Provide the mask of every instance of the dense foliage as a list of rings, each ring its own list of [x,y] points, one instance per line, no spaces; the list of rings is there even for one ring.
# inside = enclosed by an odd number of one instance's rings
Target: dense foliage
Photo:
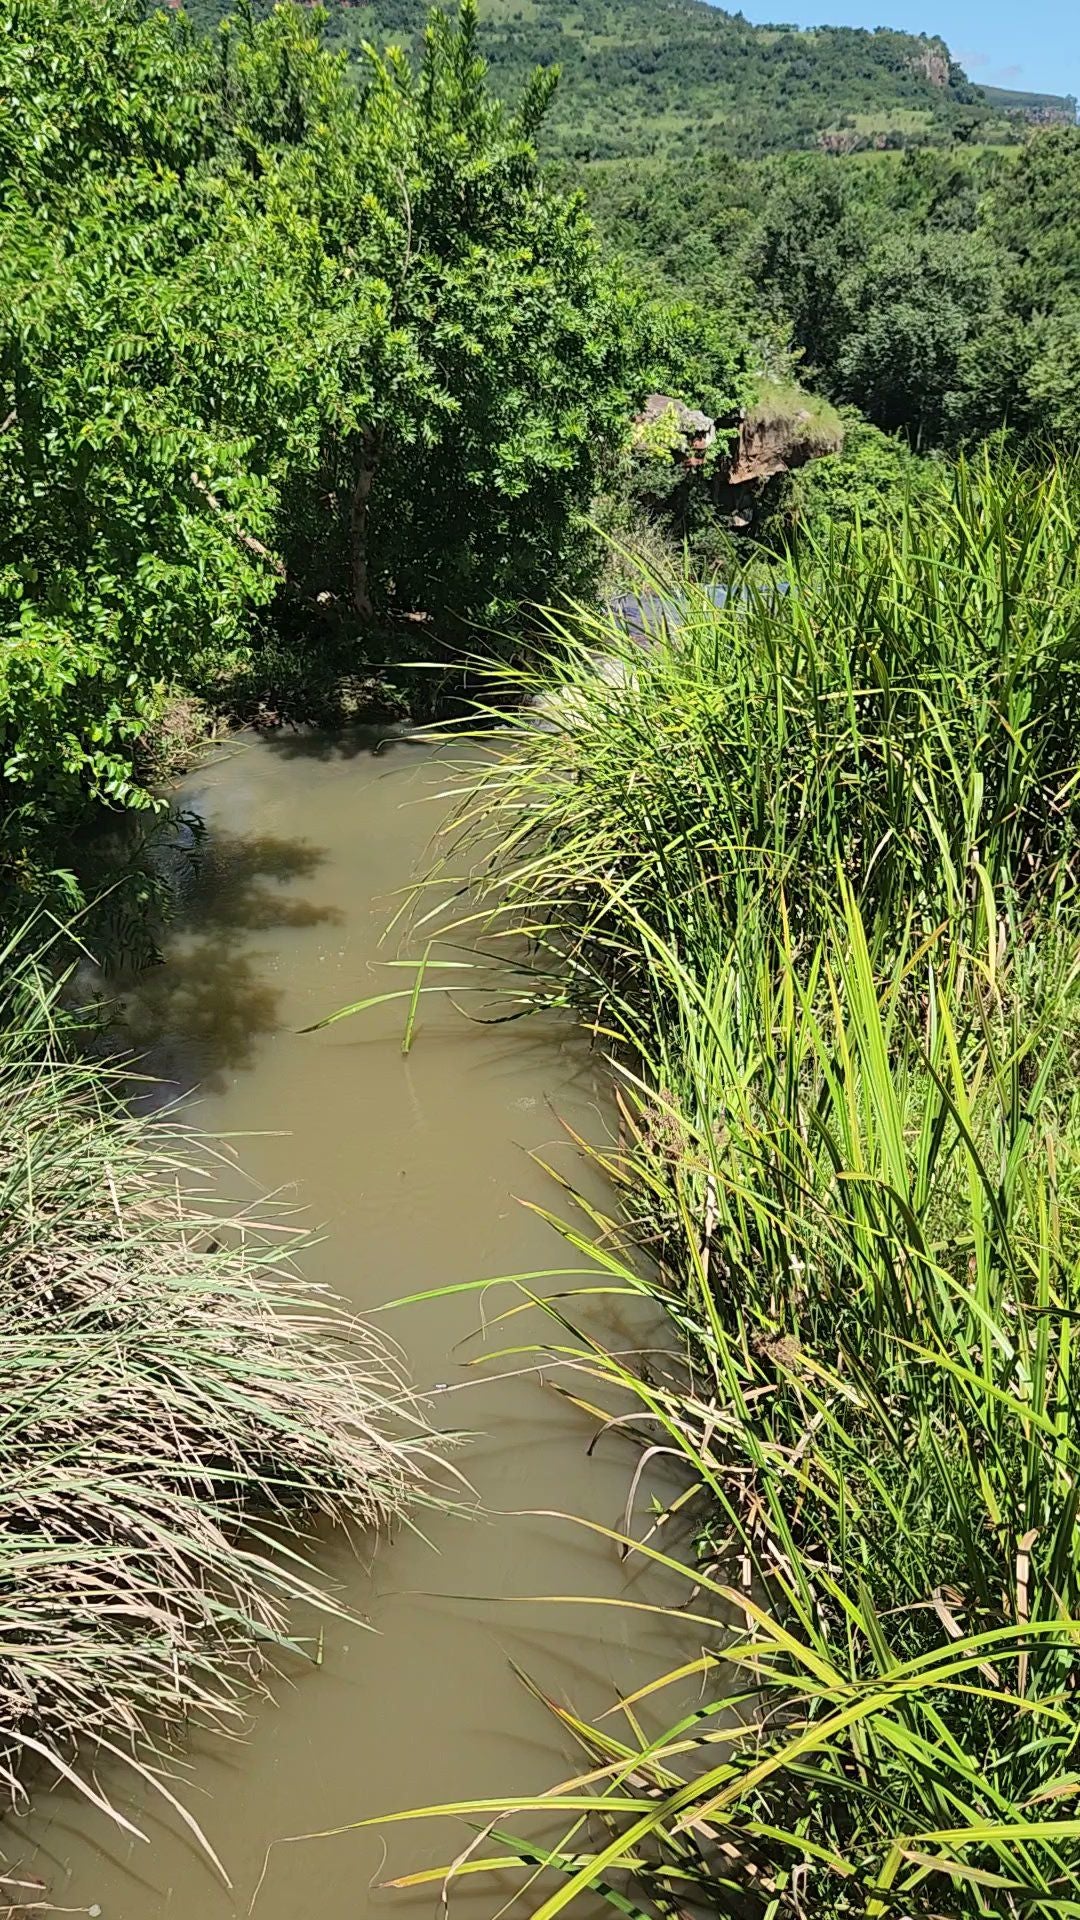
[[[1073,211],[1080,186],[1080,131],[1062,128],[1038,133],[1013,154],[961,148],[870,157],[796,156],[755,165],[721,167],[707,160],[592,168],[588,175],[590,204],[610,243],[640,271],[686,293],[691,286],[739,320],[767,362],[793,350],[803,377],[917,447],[954,450],[1003,429],[1019,439],[1075,444],[1078,426],[1076,370],[1080,364],[1080,268]]]
[[[638,300],[600,262],[580,201],[545,185],[530,144],[551,86],[539,77],[513,116],[489,97],[468,4],[457,28],[434,18],[417,73],[401,55],[370,59],[359,91],[301,10],[284,8],[259,25],[246,13],[207,42],[176,16],[143,17],[123,0],[11,0],[0,48],[0,179],[0,485],[5,509],[0,536],[0,814],[16,851],[31,811],[56,817],[81,795],[136,801],[130,753],[164,687],[219,674],[250,637],[252,613],[271,604],[309,636],[407,612],[468,619],[502,617],[520,600],[584,581],[594,557],[584,523],[609,444],[619,442],[653,352]]]
[[[763,218],[760,263],[764,287],[791,320],[793,340],[834,393],[861,406],[877,424],[930,444],[952,444],[1004,424],[1019,434],[1071,438],[1076,420],[1071,373],[1080,321],[1080,272],[1071,211],[1080,179],[1080,134],[1062,129],[1033,139],[1015,158],[991,168],[955,157],[910,156],[898,168],[833,168],[807,163],[773,192]]]
[[[747,155],[817,146],[823,139],[846,147],[971,137],[1010,139],[1013,116],[1075,115],[1074,104],[1051,96],[986,96],[969,82],[938,37],[829,27],[809,32],[751,25],[741,14],[695,0],[667,0],[660,10],[649,0],[574,0],[569,7],[539,0],[480,0],[481,47],[501,97],[514,100],[536,66],[560,66],[563,82],[544,136],[547,150],[583,160],[628,155],[714,151]],[[346,0],[330,0],[330,31],[335,42],[355,54],[363,42],[417,44],[423,27],[426,0],[375,0],[358,8]],[[226,0],[191,0],[191,15],[200,22],[214,22]]]
[[[611,1056],[622,1100],[618,1141],[596,1155],[616,1194],[608,1220],[587,1200],[562,1228],[573,1250],[596,1241],[605,1288],[651,1297],[671,1318],[670,1352],[652,1339],[643,1365],[576,1334],[563,1266],[549,1276],[552,1332],[536,1351],[606,1436],[617,1426],[641,1448],[623,1524],[599,1529],[631,1562],[660,1561],[672,1583],[672,1664],[591,1724],[551,1702],[586,1754],[562,1788],[566,1839],[552,1839],[552,1798],[508,1797],[487,1866],[524,1868],[538,1920],[609,1892],[615,1910],[665,1917],[676,1903],[732,1920],[983,1920],[1072,1914],[1080,1865],[1078,1663],[1080,1588],[1077,1350],[1080,1133],[1075,672],[1080,621],[1078,475],[979,464],[903,507],[895,533],[837,529],[788,553],[783,594],[749,569],[722,608],[692,583],[656,582],[683,606],[642,648],[585,608],[556,628],[548,658],[518,684],[544,699],[544,729],[527,713],[468,793],[462,818],[470,877],[481,818],[489,886],[469,929],[526,930],[538,949],[537,997],[572,1003]],[[669,1509],[647,1504],[656,1456],[675,1456],[685,1477]],[[539,1838],[519,1839],[523,1808],[545,1817]],[[640,1605],[635,1581],[611,1605]]]

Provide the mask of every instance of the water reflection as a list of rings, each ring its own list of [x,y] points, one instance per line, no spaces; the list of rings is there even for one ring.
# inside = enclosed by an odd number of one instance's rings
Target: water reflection
[[[17,1834],[60,1908],[100,1907],[107,1920],[245,1920],[258,1885],[255,1920],[431,1920],[429,1889],[389,1899],[376,1890],[390,1875],[451,1858],[470,1836],[458,1825],[371,1828],[300,1846],[282,1839],[421,1804],[544,1787],[577,1767],[565,1733],[514,1670],[590,1715],[697,1647],[701,1629],[688,1621],[683,1649],[669,1621],[608,1605],[619,1594],[648,1604],[672,1598],[656,1569],[553,1515],[577,1511],[609,1528],[621,1525],[635,1455],[613,1432],[591,1447],[597,1424],[562,1396],[556,1356],[522,1379],[528,1343],[555,1339],[551,1321],[503,1291],[464,1291],[486,1275],[532,1274],[543,1293],[598,1279],[586,1256],[554,1235],[543,1213],[570,1205],[542,1169],[548,1161],[574,1186],[584,1177],[570,1134],[611,1139],[589,1052],[569,1021],[473,1026],[440,996],[424,1000],[413,1051],[401,1057],[403,1008],[395,1002],[315,1034],[301,1031],[337,1006],[402,982],[387,969],[386,925],[446,817],[447,762],[413,751],[354,749],[306,736],[242,745],[184,785],[183,802],[209,829],[181,854],[180,913],[163,966],[125,986],[132,1035],[177,1089],[201,1085],[197,1119],[209,1131],[244,1139],[239,1155],[258,1192],[293,1195],[308,1221],[326,1223],[304,1266],[367,1315],[387,1301],[442,1291],[391,1316],[420,1387],[449,1382],[449,1423],[476,1434],[461,1462],[489,1517],[430,1516],[380,1549],[369,1572],[344,1538],[319,1543],[319,1567],[379,1638],[346,1621],[327,1623],[321,1661],[256,1711],[252,1740],[239,1750],[193,1733],[182,1794],[225,1859],[236,1891],[220,1886],[183,1824],[137,1782],[111,1783],[153,1846],[130,1844],[66,1788],[44,1798]],[[465,1880],[454,1898],[454,1920],[490,1920],[500,1888]],[[592,1307],[621,1347],[655,1338],[628,1307],[624,1325],[606,1297]],[[567,1321],[586,1318],[589,1304],[565,1302]],[[530,1596],[579,1595],[576,1606]]]
[[[140,869],[152,874],[155,887],[143,906],[142,934],[126,925],[136,906],[100,919],[98,994],[107,1006],[112,1030],[138,1057],[149,1057],[161,1083],[141,1103],[157,1106],[197,1086],[220,1092],[228,1075],[250,1066],[258,1041],[279,1031],[282,1025],[276,942],[285,934],[342,926],[345,915],[332,900],[310,897],[305,886],[326,865],[326,850],[305,839],[272,833],[237,833],[217,823],[209,836],[189,809],[171,816],[127,854],[127,875]],[[155,941],[168,938],[168,966],[147,966]],[[253,944],[251,935],[271,935],[265,945]]]
[[[334,761],[350,761],[370,756],[387,758],[396,753],[428,755],[431,743],[420,733],[392,725],[352,727],[340,730],[287,728],[264,735],[266,748],[275,756],[285,760]]]

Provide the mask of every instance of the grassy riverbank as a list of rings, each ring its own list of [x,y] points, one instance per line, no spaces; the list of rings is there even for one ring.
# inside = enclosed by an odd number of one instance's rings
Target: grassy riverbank
[[[63,1774],[99,1805],[108,1799],[96,1776],[110,1756],[150,1769],[189,1722],[242,1726],[245,1699],[308,1611],[336,1605],[307,1559],[304,1540],[315,1521],[385,1527],[430,1488],[429,1434],[392,1351],[299,1274],[297,1235],[215,1209],[213,1153],[182,1126],[133,1118],[122,1098],[124,1079],[63,1045],[58,983],[25,958],[13,972],[9,951],[0,1023],[0,1797],[20,1805],[31,1783]]]
[[[650,1711],[672,1699],[670,1732],[646,1741],[632,1701],[593,1729],[574,1723],[588,1758],[561,1795],[575,1824],[541,1920],[598,1884],[624,1912],[686,1904],[754,1916],[1074,1914],[1080,1858],[1080,1534],[1076,1329],[1080,1315],[1080,932],[1075,895],[1080,492],[1076,472],[995,474],[985,467],[905,512],[894,537],[838,535],[789,557],[786,593],[748,577],[723,611],[690,588],[685,624],[642,653],[587,613],[565,623],[522,691],[571,688],[499,731],[500,754],[468,803],[484,820],[491,925],[530,930],[541,995],[570,996],[615,1062],[623,1137],[605,1158],[623,1201],[618,1219],[598,1224],[614,1284],[652,1290],[676,1328],[676,1353],[638,1378],[616,1355],[579,1356],[572,1390],[591,1405],[599,1378],[624,1387],[640,1444],[679,1455],[688,1479],[677,1517],[627,1530],[623,1549],[667,1555],[703,1639],[700,1661],[654,1680]],[[600,678],[591,657],[599,646],[622,657],[622,671]]]

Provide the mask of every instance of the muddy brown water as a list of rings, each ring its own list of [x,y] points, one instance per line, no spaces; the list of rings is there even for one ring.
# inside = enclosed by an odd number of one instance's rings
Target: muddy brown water
[[[540,1790],[583,1764],[560,1727],[514,1675],[516,1661],[554,1695],[591,1714],[694,1647],[673,1647],[670,1625],[645,1613],[524,1598],[544,1594],[679,1600],[644,1563],[623,1567],[608,1542],[535,1510],[568,1510],[619,1526],[634,1458],[616,1434],[589,1451],[593,1427],[535,1376],[508,1378],[467,1364],[486,1352],[478,1297],[461,1293],[389,1316],[419,1388],[443,1387],[431,1406],[436,1423],[476,1434],[460,1457],[483,1511],[418,1516],[423,1529],[353,1549],[340,1538],[321,1543],[320,1566],[371,1629],[330,1621],[321,1664],[290,1667],[238,1742],[195,1734],[175,1782],[233,1881],[226,1889],[177,1817],[151,1792],[109,1772],[99,1776],[150,1840],[136,1843],[62,1786],[0,1833],[3,1851],[46,1881],[56,1905],[119,1920],[233,1920],[253,1909],[260,1920],[349,1920],[370,1910],[409,1917],[434,1912],[434,1891],[387,1892],[386,1877],[452,1858],[471,1836],[458,1822],[374,1827],[291,1841],[411,1806]],[[533,1154],[585,1180],[561,1121],[600,1141],[612,1124],[602,1069],[571,1027],[533,1021],[478,1026],[443,1000],[424,1000],[411,1054],[401,1057],[402,1007],[387,1004],[313,1036],[298,1030],[346,1001],[399,984],[383,937],[402,888],[425,863],[446,814],[451,767],[415,740],[350,737],[241,738],[176,790],[207,827],[165,959],[129,996],[129,1018],[157,1073],[192,1097],[191,1118],[215,1135],[237,1136],[248,1197],[272,1191],[324,1230],[306,1268],[367,1314],[391,1298],[493,1275],[571,1265],[577,1258],[523,1201],[556,1206],[560,1197]],[[512,1886],[464,1879],[452,1897],[457,1920],[493,1915]],[[601,1325],[624,1344],[643,1334],[606,1303]],[[529,1337],[521,1320],[487,1332],[487,1351]]]

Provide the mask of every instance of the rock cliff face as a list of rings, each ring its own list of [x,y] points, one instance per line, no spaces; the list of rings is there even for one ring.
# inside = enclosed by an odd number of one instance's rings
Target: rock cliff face
[[[936,88],[943,89],[949,84],[951,63],[948,49],[942,40],[934,39],[927,42],[912,59],[911,66],[914,71]]]
[[[766,397],[744,414],[724,476],[728,486],[739,487],[759,483],[825,455],[839,452],[843,445],[843,426],[837,414],[793,390],[790,394]]]

